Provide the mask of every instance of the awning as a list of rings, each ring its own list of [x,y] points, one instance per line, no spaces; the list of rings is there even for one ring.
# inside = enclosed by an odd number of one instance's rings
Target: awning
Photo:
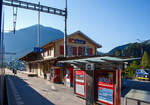
[[[124,58],[114,57],[108,56],[104,56],[102,57],[94,57],[82,59],[69,60],[59,61],[57,62],[62,63],[74,64],[81,63],[101,63],[112,62],[116,63],[114,62],[119,63],[121,63],[134,60],[139,60],[142,58]]]

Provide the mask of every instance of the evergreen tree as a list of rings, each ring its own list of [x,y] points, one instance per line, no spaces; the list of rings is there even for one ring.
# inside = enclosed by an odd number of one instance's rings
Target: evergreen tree
[[[139,66],[136,61],[132,61],[134,62],[130,63],[129,67],[128,65],[126,71],[126,75],[128,75],[128,77],[133,78],[135,77],[135,73],[136,69],[139,69]]]
[[[144,53],[142,57],[141,65],[143,69],[145,68],[149,68],[150,66],[149,57],[146,51],[144,51]]]

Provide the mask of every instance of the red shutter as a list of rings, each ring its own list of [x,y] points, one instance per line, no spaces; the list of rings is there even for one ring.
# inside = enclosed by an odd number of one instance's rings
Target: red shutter
[[[64,46],[60,46],[60,55],[63,55],[64,53]]]
[[[94,49],[90,48],[90,55],[93,55],[93,50]]]
[[[79,47],[78,54],[78,55],[82,55],[82,47]]]
[[[77,47],[73,47],[73,55],[75,55],[76,57],[77,53]]]

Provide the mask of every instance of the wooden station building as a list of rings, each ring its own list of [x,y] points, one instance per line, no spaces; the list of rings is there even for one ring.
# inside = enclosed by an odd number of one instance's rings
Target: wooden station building
[[[42,49],[43,47],[44,51],[43,53],[39,53],[31,52],[24,56],[20,58],[21,61],[25,61],[26,63],[26,70],[27,72],[36,74],[39,77],[46,78],[49,80],[54,82],[55,83],[69,83],[68,86],[71,86],[73,83],[73,67],[69,65],[65,65],[65,66],[57,62],[58,61],[66,58],[63,58],[64,54],[64,39],[62,38],[63,39],[56,40],[48,43],[41,47]],[[80,58],[85,57],[96,56],[97,54],[97,49],[103,47],[100,45],[80,31],[76,31],[78,32],[75,32],[70,35],[68,35],[67,39],[67,59],[72,58]],[[66,82],[67,81],[69,82]]]

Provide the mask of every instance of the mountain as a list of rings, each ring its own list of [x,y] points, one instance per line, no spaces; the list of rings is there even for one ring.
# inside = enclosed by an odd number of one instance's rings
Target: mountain
[[[146,40],[148,41],[145,41],[141,43],[136,43],[138,42],[132,43],[131,43],[124,45],[116,47],[110,51],[109,52],[108,54],[118,56],[128,56],[137,57],[141,57],[143,54],[145,50],[149,55],[150,57],[150,40]]]
[[[97,51],[97,55],[102,55],[106,53],[100,52],[102,51]]]
[[[130,44],[131,43],[120,46],[116,47],[109,51],[109,54],[113,54],[114,51],[119,50],[124,50],[126,47],[130,45]]]
[[[5,51],[8,52],[13,52],[17,54],[16,57],[17,58],[22,56],[34,50],[32,49],[37,46],[37,30],[38,25],[34,25],[23,29],[17,30],[15,36],[12,32],[6,33],[5,34],[4,43],[5,41]],[[51,41],[56,40],[62,38],[63,38],[63,32],[59,30],[49,27],[46,27],[42,25],[40,25],[40,46],[41,46]]]

